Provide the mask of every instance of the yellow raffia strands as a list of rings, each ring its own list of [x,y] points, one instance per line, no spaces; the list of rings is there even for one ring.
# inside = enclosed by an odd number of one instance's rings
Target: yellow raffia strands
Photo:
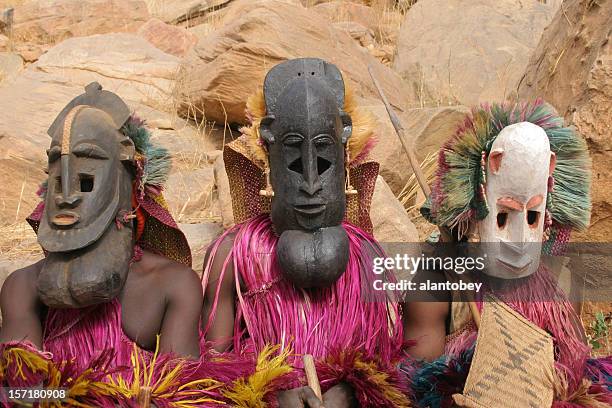
[[[280,346],[266,346],[260,353],[257,360],[256,371],[246,379],[242,378],[233,382],[233,384],[223,391],[223,395],[232,402],[232,406],[243,408],[266,408],[267,404],[264,401],[265,395],[271,391],[272,382],[282,376],[292,371],[292,367],[286,361],[291,352],[288,348],[276,356],[272,357],[281,347]]]
[[[67,388],[68,398],[60,402],[52,401],[40,404],[42,408],[60,408],[66,406],[84,408],[94,408],[94,405],[79,402],[79,398],[84,397],[88,395],[95,394],[102,396],[118,397],[119,394],[113,386],[101,381],[93,381],[89,378],[93,371],[92,369],[88,369],[76,378],[64,379],[64,383],[62,383],[62,375],[60,370],[53,364],[49,364],[49,371],[47,388]]]
[[[356,359],[354,364],[355,368],[362,372],[368,380],[375,388],[380,389],[387,400],[393,403],[393,407],[398,407],[407,408],[412,406],[408,398],[397,388],[388,382],[388,374],[378,370],[378,368],[374,362],[368,362]]]
[[[3,351],[3,353],[0,359],[0,378],[3,378],[6,372],[6,369],[10,366],[16,367],[16,372],[19,377],[24,380],[27,379],[23,371],[25,366],[29,371],[44,374],[48,372],[49,361],[39,354],[23,348],[17,347],[9,347]]]
[[[127,380],[120,376],[112,377],[108,375],[107,382],[119,393],[129,400],[137,398],[142,389],[146,387],[151,388],[151,400],[174,400],[168,405],[178,408],[189,408],[198,407],[205,403],[222,403],[210,397],[202,397],[202,391],[210,391],[220,388],[223,384],[218,381],[207,378],[194,381],[184,384],[179,384],[181,371],[184,367],[184,363],[180,361],[175,364],[162,366],[159,379],[154,382],[154,371],[159,351],[159,336],[158,334],[155,353],[148,364],[136,344],[132,353],[131,360],[133,368],[132,379]]]
[[[352,134],[349,140],[349,152],[351,160],[357,158],[363,151],[374,136],[374,131],[378,125],[376,118],[371,112],[363,108],[358,107],[356,99],[353,93],[347,83],[345,91],[345,103],[343,109],[352,118]],[[266,114],[265,98],[261,88],[247,99],[246,109],[251,119],[251,125],[241,128],[241,132],[247,136],[247,149],[249,156],[248,158],[255,163],[258,167],[263,168],[267,167],[267,156],[263,147],[260,143],[259,127],[261,120]]]

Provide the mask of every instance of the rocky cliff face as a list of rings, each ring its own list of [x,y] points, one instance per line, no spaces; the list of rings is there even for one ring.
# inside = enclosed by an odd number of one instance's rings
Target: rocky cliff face
[[[529,64],[518,88],[518,94],[520,98],[542,97],[550,103],[587,139],[593,161],[593,210],[590,228],[586,234],[581,234],[577,238],[587,241],[609,241],[612,236],[612,81],[612,0],[566,0],[563,4],[553,20],[544,33],[530,60]]]

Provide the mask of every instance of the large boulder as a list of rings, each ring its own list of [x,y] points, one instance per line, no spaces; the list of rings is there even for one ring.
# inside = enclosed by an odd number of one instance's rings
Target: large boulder
[[[518,91],[520,98],[527,99],[542,97],[553,105],[568,123],[575,125],[578,131],[587,138],[593,162],[593,213],[589,230],[578,238],[588,241],[609,241],[612,234],[612,166],[612,142],[610,138],[612,134],[612,1],[566,0],[550,25],[544,33],[540,42],[532,56]]]
[[[84,91],[82,84],[75,84],[57,73],[44,73],[33,65],[14,78],[0,86],[0,134],[0,209],[0,225],[11,224],[23,220],[39,201],[36,192],[40,183],[45,179],[44,170],[47,164],[45,152],[50,142],[47,129],[57,115],[69,101]],[[213,157],[209,161],[205,156],[206,150],[212,150],[223,142],[217,141],[223,136],[213,135],[209,130],[204,137],[197,129],[167,113],[140,104],[125,98],[131,108],[142,118],[146,120],[153,134],[153,140],[170,149],[175,156],[173,172],[184,172],[207,165],[212,166]],[[91,77],[105,88],[117,92],[122,98],[128,93],[129,87],[119,87],[111,78],[100,76]],[[171,207],[180,213],[182,204],[170,200]],[[208,142],[203,142],[209,139],[215,139]]]
[[[150,18],[146,3],[140,0],[129,0],[125,1],[113,0],[34,0],[21,3],[14,8],[13,43],[14,49],[22,56],[25,61],[34,62],[52,46],[68,38],[115,32],[134,32]]]
[[[14,53],[4,52],[0,52],[0,84],[4,81],[9,80],[15,77],[23,68],[23,60],[20,55]]]
[[[212,167],[206,167],[195,169],[177,169],[173,171],[168,180],[164,194],[173,215],[178,222],[197,222],[203,219],[210,219],[214,213],[213,208],[213,193],[215,186],[215,181]]]
[[[458,125],[462,123],[469,109],[464,106],[458,105],[445,107],[412,109],[402,112],[397,111],[405,131],[404,133],[419,162],[423,161],[428,155],[433,154],[441,147],[444,142],[454,134]],[[396,195],[402,190],[412,173],[406,154],[390,120],[384,105],[377,101],[370,100],[364,102],[363,106],[374,114],[378,120],[379,126],[377,131],[378,141],[372,152],[372,157],[381,164],[380,172],[391,189]]]
[[[35,0],[25,2],[15,7],[13,33],[14,39],[19,42],[26,42],[38,44],[54,44],[71,37],[76,37],[113,32],[134,32],[150,18],[146,3],[140,0]]]
[[[389,99],[395,106],[406,107],[414,99],[399,77],[388,68],[382,65],[344,31],[334,29],[328,20],[315,12],[298,5],[276,0],[258,0],[254,1],[236,1],[227,8],[224,19],[225,26],[201,39],[192,52],[185,58],[180,76],[177,82],[180,101],[178,111],[181,116],[201,118],[222,123],[245,123],[244,109],[247,98],[261,87],[266,72],[274,65],[288,59],[300,57],[319,57],[338,65],[343,72],[348,85],[358,95],[378,98],[377,93],[368,73],[368,64],[373,67],[374,73],[386,92]]]
[[[149,106],[164,111],[173,111],[172,94],[180,59],[164,52],[154,46],[145,39],[135,34],[114,33],[85,37],[71,38],[53,47],[32,66],[39,71],[60,76],[72,83],[83,86],[93,81],[98,81],[107,89],[116,92],[131,102]]]
[[[183,57],[197,42],[197,36],[184,28],[167,24],[158,19],[153,18],[138,29],[138,34],[155,46],[166,53],[174,55],[178,57]]]
[[[326,17],[332,22],[338,22],[342,23],[346,22],[357,23],[366,27],[371,30],[377,40],[381,42],[392,42],[397,36],[399,24],[393,24],[394,20],[401,14],[391,8],[379,7],[374,7],[352,1],[342,0],[318,4],[311,9]]]
[[[29,213],[39,200],[35,193],[39,184],[45,177],[46,158],[45,151],[48,147],[50,140],[46,133],[48,128],[56,116],[71,99],[83,92],[83,88],[71,84],[59,77],[48,76],[31,70],[27,70],[12,81],[7,82],[0,87],[0,122],[0,190],[2,211],[0,211],[0,224],[22,221]]]
[[[375,186],[371,207],[371,218],[374,229],[374,237],[381,242],[419,242],[419,237],[418,232],[401,203],[400,203],[382,177],[378,176]]]
[[[201,274],[203,269],[203,263],[206,251],[210,243],[222,233],[223,231],[221,224],[214,222],[205,222],[203,223],[187,224],[183,223],[179,224],[179,228],[183,231],[188,241],[192,254],[192,268],[199,274]]]
[[[150,13],[165,22],[175,25],[179,24],[189,26],[200,24],[206,16],[221,10],[231,3],[234,0],[165,0],[157,2],[150,2],[149,7]]]
[[[503,0],[492,2],[488,0],[420,0],[407,11],[401,27],[393,68],[416,89],[421,90],[420,96],[424,105],[454,102],[470,105],[486,102],[503,100],[514,90],[543,31],[554,15],[554,6],[535,1]]]

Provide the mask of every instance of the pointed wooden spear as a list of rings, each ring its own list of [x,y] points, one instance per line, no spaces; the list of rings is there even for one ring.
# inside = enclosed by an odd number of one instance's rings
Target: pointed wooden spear
[[[389,103],[380,85],[375,77],[371,66],[368,66],[368,70],[371,78],[380,96],[390,118],[392,124],[405,152],[407,155],[414,174],[426,198],[430,196],[431,190],[428,184],[417,159],[412,150],[408,146],[403,127],[399,119]]]

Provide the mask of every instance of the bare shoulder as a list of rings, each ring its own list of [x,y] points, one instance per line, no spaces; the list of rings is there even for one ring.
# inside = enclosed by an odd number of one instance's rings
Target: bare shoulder
[[[2,286],[2,296],[9,294],[13,295],[18,294],[21,296],[31,293],[36,293],[37,278],[44,263],[44,259],[43,259],[35,263],[14,271],[7,277]]]
[[[233,267],[233,263],[231,261],[231,254],[236,237],[236,232],[231,232],[227,234],[219,237],[211,243],[207,249],[204,260],[203,269],[204,273],[208,272],[208,281],[209,283],[218,281],[226,261],[228,259],[228,266],[232,271]],[[226,274],[224,277],[224,281],[232,278],[234,274]]]
[[[184,295],[197,296],[201,297],[202,290],[200,280],[198,276],[190,267],[160,255],[145,251],[141,260],[135,264],[127,278],[133,281],[138,281],[140,287],[146,290],[148,288],[152,290],[162,288],[166,298],[171,297]]]
[[[3,283],[0,293],[0,308],[5,321],[19,321],[30,315],[31,312],[37,312],[41,310],[42,304],[39,298],[37,290],[37,279],[45,259],[21,269],[12,272]]]

